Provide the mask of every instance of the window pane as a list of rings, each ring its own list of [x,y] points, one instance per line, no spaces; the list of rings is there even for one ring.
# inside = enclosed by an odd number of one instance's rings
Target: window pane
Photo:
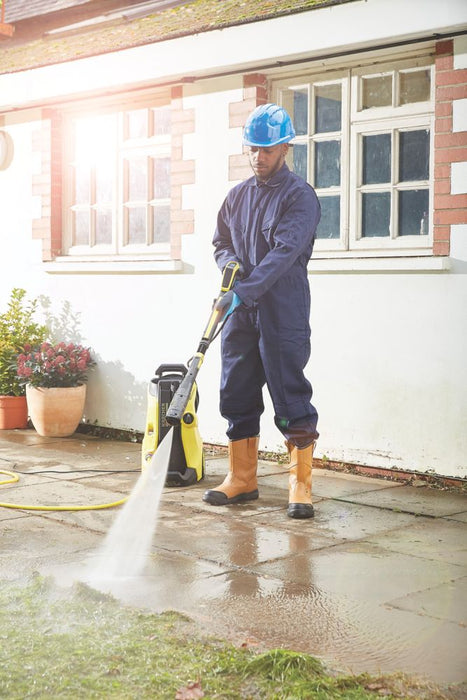
[[[340,236],[340,196],[330,196],[328,197],[320,197],[321,213],[321,217],[316,234],[317,239],[338,239]]]
[[[293,171],[305,180],[307,180],[307,146],[303,144],[294,144],[292,149],[293,155]]]
[[[90,228],[89,211],[77,211],[73,213],[74,215],[74,236],[73,245],[89,245],[90,239]]]
[[[378,76],[366,78],[362,78],[362,109],[366,109],[376,107],[392,105],[392,76],[388,75],[389,76]]]
[[[144,138],[148,136],[148,113],[146,109],[141,109],[132,111],[126,113],[126,138]]]
[[[147,200],[147,159],[143,157],[141,158],[133,158],[127,161],[128,175],[128,200],[132,201],[139,200]]]
[[[419,131],[400,132],[399,137],[399,182],[419,180],[428,180],[429,176],[429,130],[421,130]]]
[[[400,103],[401,105],[415,102],[426,101],[430,99],[430,69],[425,69],[420,71],[402,72],[400,74]]]
[[[171,124],[171,111],[169,106],[162,107],[156,108],[152,110],[152,127],[154,135],[165,135],[170,134]]]
[[[77,165],[90,167],[97,164],[105,164],[113,161],[116,149],[117,119],[115,114],[104,115],[77,119],[75,123],[74,150],[74,160]]]
[[[321,86],[315,88],[315,132],[318,133],[336,131],[341,131],[341,111],[342,101],[340,84],[335,84],[331,85]]]
[[[154,207],[153,216],[153,243],[160,243],[169,242],[170,238],[170,207],[166,206]]]
[[[295,131],[297,135],[306,135],[308,132],[308,90],[297,90],[293,92],[293,111],[292,120],[294,125]]]
[[[391,134],[379,134],[377,135],[369,135],[363,137],[363,151],[362,184],[368,184],[391,182]]]
[[[340,141],[325,141],[315,143],[315,187],[319,188],[323,188],[340,185]]]
[[[128,209],[128,244],[146,244],[146,207],[132,207]]]
[[[428,190],[411,190],[409,191],[401,191],[399,194],[399,202],[398,233],[400,236],[407,235],[428,235],[428,217],[429,197]]]
[[[153,160],[154,175],[153,192],[153,198],[170,198],[170,169],[171,163],[170,158],[158,158]]]
[[[364,193],[362,196],[362,237],[386,237],[390,235],[390,214],[391,196],[389,192],[383,192],[381,193]]]
[[[98,167],[96,171],[96,202],[100,203],[104,202],[108,202],[112,201],[112,186],[113,184],[109,176],[109,171],[107,168],[103,169]]]
[[[110,211],[106,210],[96,212],[96,244],[110,244],[112,241],[112,215]]]
[[[282,103],[284,107],[288,112],[292,120],[296,134],[300,136],[308,133],[308,88],[303,88],[301,89],[292,89],[284,90],[282,97]]]
[[[79,204],[86,204],[90,203],[90,171],[88,167],[82,166],[75,166],[75,192],[74,203]]]

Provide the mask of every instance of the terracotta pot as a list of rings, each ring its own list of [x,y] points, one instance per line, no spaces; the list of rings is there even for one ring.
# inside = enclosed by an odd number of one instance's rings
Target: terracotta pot
[[[26,386],[26,395],[30,418],[36,430],[41,436],[58,437],[70,436],[75,432],[81,420],[83,414],[86,395],[86,384],[75,387],[65,387],[49,388]]]
[[[0,429],[24,429],[27,427],[28,413],[26,398],[26,396],[12,396],[0,395]]]

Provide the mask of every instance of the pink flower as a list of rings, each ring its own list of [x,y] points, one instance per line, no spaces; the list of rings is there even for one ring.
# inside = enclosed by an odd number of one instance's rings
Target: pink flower
[[[57,355],[57,356],[54,361],[54,363],[53,363],[55,367],[59,367],[61,365],[65,362],[65,357],[62,355]]]

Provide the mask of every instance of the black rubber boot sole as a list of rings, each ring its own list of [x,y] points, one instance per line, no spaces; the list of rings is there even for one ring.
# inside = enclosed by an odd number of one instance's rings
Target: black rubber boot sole
[[[288,506],[287,515],[292,518],[299,519],[305,519],[314,517],[314,510],[312,505],[310,504],[290,503]]]
[[[244,502],[258,499],[259,493],[257,489],[247,493],[242,493],[230,498],[228,498],[224,492],[213,490],[207,490],[203,496],[203,501],[204,501],[213,505],[226,505]]]

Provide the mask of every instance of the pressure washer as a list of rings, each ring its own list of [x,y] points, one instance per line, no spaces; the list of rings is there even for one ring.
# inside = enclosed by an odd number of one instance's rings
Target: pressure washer
[[[199,432],[197,413],[199,402],[199,396],[196,379],[208,348],[222,328],[221,322],[225,321],[226,309],[218,308],[219,301],[233,287],[240,265],[232,260],[224,268],[220,292],[214,301],[213,308],[196,352],[186,365],[177,364],[161,364],[155,372],[155,376],[149,383],[147,393],[147,415],[145,431],[142,446],[142,469],[147,468],[158,446],[167,433],[172,428],[174,432],[166,480],[166,485],[175,486],[191,486],[204,478],[205,463],[202,439]]]

